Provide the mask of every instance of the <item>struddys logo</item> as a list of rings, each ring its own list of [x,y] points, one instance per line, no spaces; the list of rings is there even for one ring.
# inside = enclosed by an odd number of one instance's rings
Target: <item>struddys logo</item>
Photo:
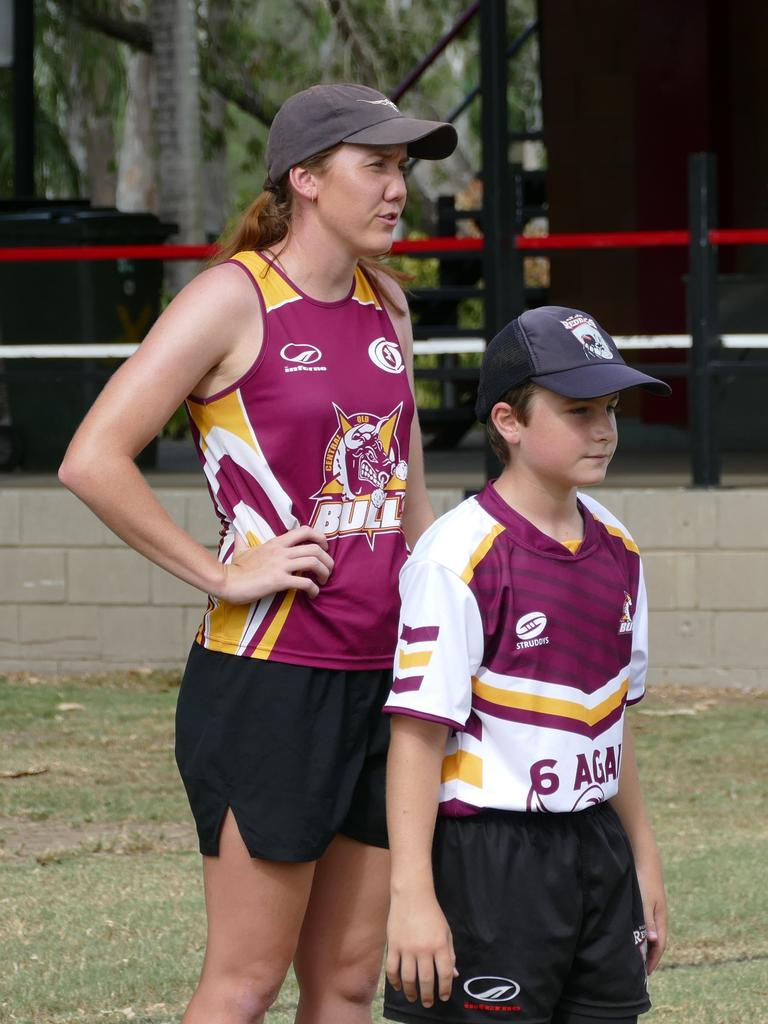
[[[594,320],[584,315],[578,314],[561,321],[564,327],[572,332],[581,344],[588,359],[600,359],[609,360],[613,359],[613,353],[610,346],[601,333]]]
[[[323,466],[325,484],[313,497],[317,504],[309,525],[330,537],[357,535],[366,535],[372,548],[377,534],[400,531],[408,467],[400,455],[396,431],[402,411],[402,403],[382,418],[370,413],[347,414],[334,404],[338,427],[326,449]]]

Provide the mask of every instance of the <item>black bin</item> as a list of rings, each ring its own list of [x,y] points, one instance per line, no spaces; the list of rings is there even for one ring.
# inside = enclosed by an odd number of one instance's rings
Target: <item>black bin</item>
[[[0,360],[3,344],[137,343],[144,337],[160,312],[164,268],[161,261],[120,259],[103,261],[0,262]],[[112,359],[29,359],[6,359],[5,376],[14,443],[18,445],[17,460],[24,469],[42,471],[56,469],[79,422],[121,360]],[[162,244],[177,228],[148,213],[125,213],[113,208],[92,208],[87,201],[40,201],[23,204],[0,201],[0,247],[120,244]],[[144,465],[153,463],[150,450],[143,458]]]

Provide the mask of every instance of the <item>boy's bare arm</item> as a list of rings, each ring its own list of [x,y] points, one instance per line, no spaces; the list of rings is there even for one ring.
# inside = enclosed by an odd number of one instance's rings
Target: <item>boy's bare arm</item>
[[[434,1005],[436,974],[438,997],[444,1001],[449,998],[455,971],[455,958],[450,930],[435,895],[432,870],[432,842],[438,803],[441,768],[448,726],[414,717],[393,715],[387,770],[387,814],[392,866],[391,885],[391,905],[388,926],[387,978],[392,986],[403,991],[409,1001],[414,1002],[421,996],[423,1006]]]
[[[667,939],[667,906],[660,855],[645,808],[637,767],[632,729],[625,718],[619,793],[611,802],[619,815],[629,838],[633,851],[643,902],[648,941],[647,969],[649,974],[656,968],[663,954]]]

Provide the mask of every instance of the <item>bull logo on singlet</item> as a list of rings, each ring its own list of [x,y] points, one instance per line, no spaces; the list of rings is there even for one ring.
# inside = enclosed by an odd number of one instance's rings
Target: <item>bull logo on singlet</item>
[[[316,506],[309,525],[330,537],[357,535],[366,535],[372,548],[377,534],[400,531],[408,467],[400,455],[396,431],[402,411],[402,402],[383,418],[371,413],[347,414],[334,403],[338,426],[327,446],[323,463],[324,485],[312,496]]]

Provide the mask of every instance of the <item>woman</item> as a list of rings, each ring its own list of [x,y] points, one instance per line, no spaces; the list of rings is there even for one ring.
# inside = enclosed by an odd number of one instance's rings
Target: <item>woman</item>
[[[315,86],[286,100],[269,131],[265,190],[247,211],[217,265],[202,273],[174,299],[130,361],[115,374],[78,431],[61,466],[60,478],[133,548],[210,596],[209,605],[189,656],[177,710],[177,759],[198,827],[205,885],[209,937],[201,979],[184,1018],[185,1024],[255,1024],[262,1021],[293,961],[300,989],[298,1023],[355,1024],[369,1020],[382,958],[388,875],[383,793],[386,727],[378,713],[388,690],[397,619],[397,575],[406,552],[431,520],[411,387],[411,335],[403,295],[396,283],[371,261],[388,250],[407,195],[402,170],[407,155],[436,160],[452,152],[457,138],[451,125],[405,118],[385,96],[364,86]],[[133,460],[185,398],[195,440],[222,528],[216,559],[170,519],[136,469]]]

